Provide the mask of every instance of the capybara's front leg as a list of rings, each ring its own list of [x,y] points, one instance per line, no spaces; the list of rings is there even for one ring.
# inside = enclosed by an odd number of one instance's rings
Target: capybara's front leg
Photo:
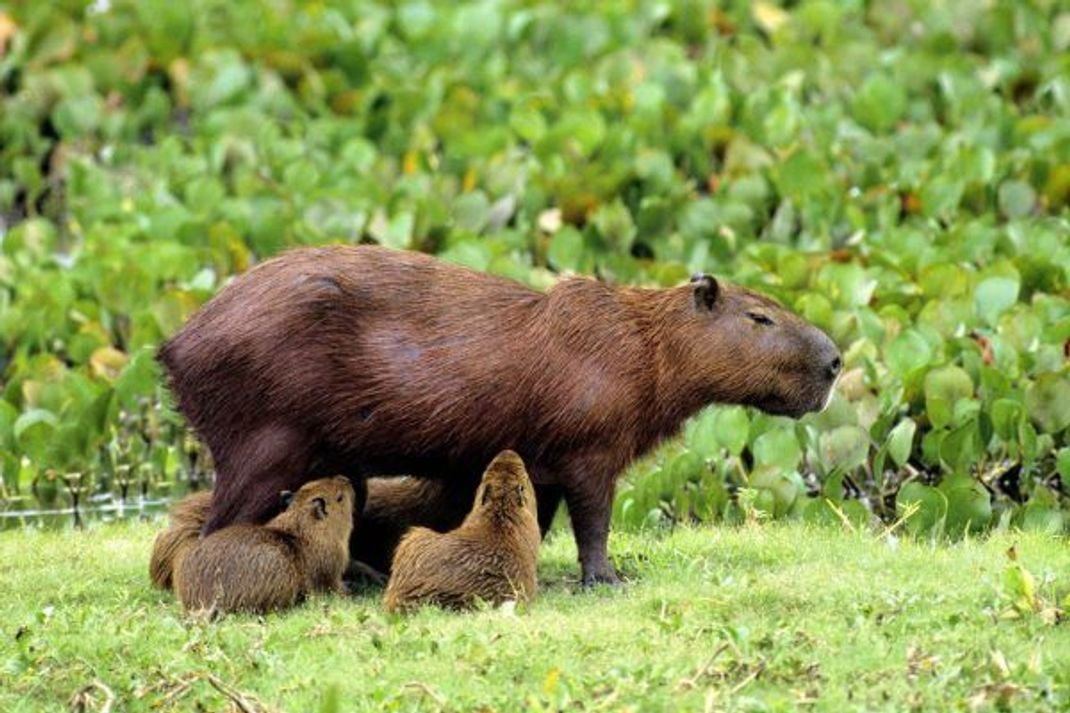
[[[577,545],[582,574],[583,586],[591,586],[598,583],[619,584],[620,580],[608,556],[608,534],[612,510],[613,482],[592,482],[581,477],[574,479],[575,485],[566,487],[565,497]]]
[[[310,478],[308,471],[312,446],[310,439],[301,431],[290,426],[272,424],[257,429],[237,444],[229,444],[222,454],[213,453],[217,472],[210,511],[202,531],[204,535],[231,524],[241,522],[264,523],[284,508],[280,493],[284,490],[296,490]]]

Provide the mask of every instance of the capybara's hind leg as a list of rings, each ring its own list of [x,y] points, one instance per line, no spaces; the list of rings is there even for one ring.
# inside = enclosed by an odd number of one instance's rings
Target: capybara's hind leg
[[[205,535],[230,524],[242,522],[263,523],[282,510],[283,504],[280,494],[282,490],[296,490],[311,477],[308,472],[312,453],[312,443],[302,430],[290,426],[271,424],[258,429],[216,459],[216,479],[210,513],[202,531]]]

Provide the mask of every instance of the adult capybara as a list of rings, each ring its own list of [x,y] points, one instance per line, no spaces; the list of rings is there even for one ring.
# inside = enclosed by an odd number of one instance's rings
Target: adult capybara
[[[479,486],[470,512],[458,528],[444,534],[422,527],[413,528],[403,537],[395,553],[384,601],[387,611],[404,611],[426,604],[462,609],[482,600],[495,605],[507,600],[526,601],[535,594],[537,557],[541,536],[537,518],[535,493],[521,459],[516,453],[507,450],[498,455],[488,467]]]
[[[175,564],[173,579],[175,589],[186,611],[234,612],[239,611],[262,613],[291,607],[315,591],[343,592],[342,576],[348,563],[348,543],[353,525],[354,491],[347,477],[339,476],[306,483],[295,493],[284,492],[285,510],[265,525],[242,523],[225,527],[200,539]]]
[[[180,408],[210,448],[217,468],[216,488],[206,533],[233,522],[263,521],[277,510],[276,492],[331,472],[343,472],[357,481],[369,474],[439,477],[466,495],[473,493],[483,464],[506,447],[516,450],[526,462],[539,498],[540,522],[547,525],[563,495],[568,506],[585,582],[617,580],[605,550],[616,477],[628,463],[677,431],[686,418],[710,403],[748,404],[772,413],[794,416],[823,408],[840,368],[840,355],[828,336],[760,294],[701,275],[685,286],[667,289],[618,287],[587,279],[565,279],[545,293],[416,253],[370,246],[297,249],[263,263],[239,277],[199,311],[158,352]]]
[[[150,576],[153,583],[157,588],[166,590],[172,587],[174,569],[177,563],[200,538],[200,533],[210,509],[212,493],[207,490],[191,494],[175,504],[169,514],[169,527],[156,536],[150,561]]]

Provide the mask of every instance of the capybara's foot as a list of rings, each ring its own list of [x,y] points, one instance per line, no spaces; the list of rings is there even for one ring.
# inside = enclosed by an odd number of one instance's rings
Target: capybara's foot
[[[612,565],[607,563],[605,567],[584,571],[582,578],[582,584],[584,588],[589,588],[601,584],[613,586],[618,586],[622,584],[622,581],[617,574]]]
[[[344,586],[349,593],[356,593],[371,586],[384,587],[388,580],[388,576],[376,569],[358,560],[350,560],[343,577]]]

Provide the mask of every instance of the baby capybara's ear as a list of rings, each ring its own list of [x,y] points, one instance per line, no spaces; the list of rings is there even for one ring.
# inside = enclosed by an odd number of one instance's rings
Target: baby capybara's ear
[[[515,488],[515,498],[518,506],[523,507],[526,505],[526,490],[523,484],[517,484]]]
[[[352,483],[346,476],[339,475],[333,478],[334,482],[339,486],[339,491],[335,501],[339,502],[343,502],[347,491],[352,495],[354,491]]]
[[[291,504],[293,500],[294,495],[292,491],[288,490],[280,491],[280,499],[282,502],[284,507],[288,508]]]
[[[327,515],[327,507],[326,500],[322,497],[316,497],[311,500],[312,514],[315,519],[324,519]]]
[[[692,276],[690,281],[693,286],[693,290],[694,302],[696,309],[710,311],[716,303],[719,293],[719,285],[716,279],[712,276],[708,274],[697,273]]]

